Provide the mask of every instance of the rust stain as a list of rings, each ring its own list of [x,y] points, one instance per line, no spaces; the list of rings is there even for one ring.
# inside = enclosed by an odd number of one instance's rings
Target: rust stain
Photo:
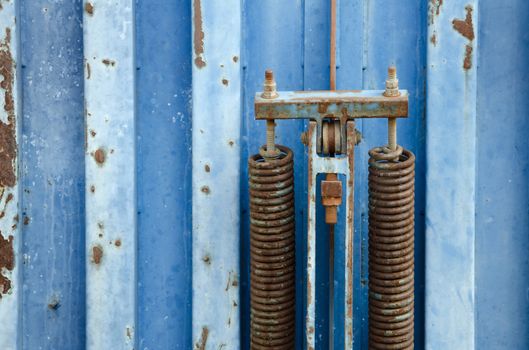
[[[94,156],[95,161],[100,165],[104,164],[104,163],[106,159],[106,152],[101,148],[99,148],[99,149],[95,151]]]
[[[229,80],[224,78],[223,80],[222,78],[222,84],[226,86],[230,85],[229,84]]]
[[[95,193],[95,186],[93,185],[90,186],[90,191],[91,193]]]
[[[0,231],[0,300],[3,294],[7,294],[11,289],[11,282],[8,277],[3,274],[4,269],[8,271],[13,271],[14,267],[15,257],[13,245],[13,237],[11,234],[6,240]]]
[[[441,9],[444,0],[430,0],[429,4],[428,23],[430,25],[434,24],[435,20],[435,18],[439,16],[440,14]]]
[[[200,339],[195,345],[195,349],[198,350],[204,350],[206,349],[207,341],[209,333],[209,329],[207,327],[203,327],[202,329],[202,333]]]
[[[97,265],[99,265],[100,264],[103,257],[103,250],[101,246],[97,245],[92,248],[92,261]]]
[[[27,216],[25,216],[23,220],[23,224],[26,225],[28,225],[30,222],[30,218]]]
[[[13,91],[14,87],[15,63],[10,50],[11,32],[9,28],[5,29],[5,39],[0,44],[0,75],[2,79],[0,86],[4,91],[4,109],[7,113],[7,123],[0,121],[0,186],[5,187],[13,187],[16,183],[16,172],[14,164],[17,154],[15,122],[15,112]]]
[[[435,47],[437,43],[437,37],[435,31],[432,36],[430,37],[430,41]]]
[[[107,58],[102,60],[102,63],[106,65],[107,67],[110,66],[114,67],[116,63],[114,60],[111,60]]]
[[[457,19],[452,20],[453,28],[463,36],[469,40],[471,41],[475,38],[473,26],[472,15],[473,8],[470,5],[465,8],[467,12],[465,20]]]
[[[86,2],[84,8],[87,14],[88,13],[89,15],[93,15],[94,9],[94,7],[92,3],[88,2]]]
[[[233,62],[236,63],[238,62],[239,58],[238,56],[233,56]]]
[[[209,173],[211,170],[210,171],[210,167],[207,163],[205,166],[205,172]]]
[[[471,69],[472,65],[472,56],[473,48],[471,44],[467,44],[465,50],[465,56],[463,64],[463,68],[466,70],[467,70]]]
[[[115,244],[116,247],[120,247],[122,244],[122,243],[121,239],[117,239],[114,244]]]
[[[200,69],[207,65],[203,57],[204,51],[204,41],[205,35],[203,29],[203,25],[201,7],[201,0],[193,0],[194,16],[194,40],[193,38],[195,56],[196,56],[194,61],[197,68]]]
[[[208,254],[206,255],[201,259],[208,265],[211,265],[211,258],[209,254]]]
[[[463,69],[468,70],[472,68],[472,58],[473,48],[472,41],[474,40],[475,36],[473,25],[472,14],[473,10],[472,6],[468,5],[465,9],[467,13],[464,20],[460,19],[454,19],[452,22],[453,28],[464,37],[468,39],[469,43],[465,45],[465,54],[463,64]]]
[[[208,186],[204,186],[201,188],[201,192],[205,193],[206,194],[210,194],[210,192],[211,192],[209,187]]]
[[[90,134],[93,138],[94,137],[96,136],[96,132],[94,130],[90,130]]]
[[[12,193],[9,193],[4,204],[4,208],[3,209],[0,213],[0,219],[4,217],[7,207],[8,204],[14,197]],[[3,197],[3,193],[2,191],[2,195]],[[0,199],[1,201],[1,197]]]

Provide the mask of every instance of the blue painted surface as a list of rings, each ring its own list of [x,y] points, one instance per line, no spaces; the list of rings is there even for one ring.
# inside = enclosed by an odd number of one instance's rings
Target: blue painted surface
[[[23,285],[20,339],[23,349],[83,349],[85,340],[85,276],[83,72],[82,51],[82,4],[80,0],[51,2],[20,0],[22,113],[21,162],[21,210],[30,220],[23,226]],[[163,348],[189,349],[191,345],[191,281],[190,142],[191,44],[190,2],[136,2],[136,40],[138,245],[137,344],[141,350]],[[529,268],[528,253],[529,195],[525,176],[528,170],[527,141],[522,126],[526,120],[529,72],[526,67],[529,44],[527,28],[529,5],[519,0],[505,4],[490,0],[480,0],[478,71],[476,234],[476,349],[529,349]],[[417,154],[416,203],[416,291],[416,348],[421,350],[424,340],[424,282],[425,128],[426,4],[417,1],[389,2],[383,5],[373,1],[339,0],[338,89],[383,88],[387,64],[397,63],[400,86],[410,91],[410,120],[399,121],[399,142]],[[243,115],[241,139],[241,340],[248,345],[248,215],[246,159],[265,141],[264,122],[253,120],[253,93],[261,88],[265,68],[274,69],[280,90],[328,89],[328,58],[329,14],[327,1],[273,1],[245,1],[243,21]],[[367,348],[367,149],[385,143],[386,127],[383,121],[365,120],[356,125],[365,137],[356,152],[355,250],[355,349]],[[303,338],[303,326],[306,199],[305,154],[298,135],[305,127],[300,121],[278,121],[278,142],[294,149],[296,166],[298,285],[298,345]],[[321,339],[326,339],[325,319],[319,326]],[[47,307],[58,299],[58,310]],[[463,2],[458,18],[464,18]]]
[[[23,349],[81,349],[85,344],[85,266],[84,240],[85,236],[84,213],[84,142],[82,23],[82,1],[22,1],[20,10],[22,82],[22,128],[21,153],[22,215],[20,219],[23,238],[23,263],[22,274],[23,284],[21,344]]]
[[[529,54],[529,3],[520,0],[505,2],[490,0],[480,0],[478,75],[477,119],[477,151],[476,238],[476,349],[529,349],[529,190],[527,176],[529,172],[528,140],[526,128],[529,111],[529,89],[527,85],[529,78],[528,58]]]
[[[191,349],[191,202],[191,139],[190,135],[191,125],[190,105],[191,97],[191,1],[171,2],[160,0],[156,1],[137,1],[136,11],[137,41],[136,50],[137,74],[136,86],[137,96],[137,153],[138,229],[138,345],[140,350],[155,349]]]

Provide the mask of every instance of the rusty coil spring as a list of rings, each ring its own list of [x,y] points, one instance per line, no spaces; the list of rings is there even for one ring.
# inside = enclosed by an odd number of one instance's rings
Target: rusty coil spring
[[[280,158],[268,160],[259,155],[255,155],[249,158],[250,215],[250,258],[251,266],[250,270],[251,312],[251,349],[257,350],[264,349],[294,349],[295,331],[295,246],[293,152],[286,147],[277,145],[281,152]]]
[[[397,145],[397,151],[392,151],[386,147],[373,148],[369,152],[370,157],[369,162],[369,339],[370,349],[413,349],[414,345],[414,199],[415,155]]]

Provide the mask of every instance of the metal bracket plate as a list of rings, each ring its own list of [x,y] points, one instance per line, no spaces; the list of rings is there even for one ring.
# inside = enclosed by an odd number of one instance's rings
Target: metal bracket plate
[[[312,350],[316,348],[315,326],[316,314],[315,298],[316,294],[316,207],[317,203],[316,194],[316,181],[318,174],[333,173],[344,175],[346,180],[346,218],[344,239],[341,243],[337,240],[337,244],[345,244],[345,260],[344,292],[345,298],[344,311],[345,317],[344,321],[345,349],[351,349],[353,341],[353,261],[354,203],[354,157],[355,135],[355,122],[349,120],[346,124],[347,134],[347,148],[344,157],[319,157],[316,147],[317,142],[316,123],[310,122],[308,133],[308,214],[307,249],[307,286],[306,333],[306,349]]]

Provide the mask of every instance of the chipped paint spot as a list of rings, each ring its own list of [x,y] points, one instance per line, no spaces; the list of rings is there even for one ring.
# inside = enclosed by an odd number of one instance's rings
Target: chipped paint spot
[[[209,254],[206,254],[202,259],[207,265],[211,265],[211,258]]]
[[[6,240],[0,231],[0,299],[11,290],[11,282],[8,277],[4,275],[6,269],[8,271],[13,271],[14,267],[15,257],[13,245],[13,237],[11,234]]]
[[[96,136],[96,132],[94,130],[90,130],[90,134],[93,138],[94,137]]]
[[[229,80],[224,78],[223,80],[222,78],[222,84],[226,86],[230,85],[229,84]]]
[[[90,186],[90,191],[91,193],[95,193],[95,186],[93,185]]]
[[[211,192],[209,187],[208,186],[204,186],[201,188],[201,192],[205,193],[206,194],[210,194]]]
[[[234,142],[235,141],[231,140],[228,142],[229,146],[234,146]]]
[[[8,204],[14,197],[12,193],[9,193],[4,203],[4,207],[0,213],[0,219],[4,217],[7,207]],[[1,201],[1,197],[3,197],[3,192],[2,190],[2,195],[0,198]]]
[[[111,60],[107,58],[102,60],[102,63],[106,65],[107,67],[110,66],[114,67],[116,63],[114,60]]]
[[[7,123],[0,120],[0,186],[5,187],[13,187],[16,183],[16,170],[14,164],[17,154],[15,122],[15,111],[13,91],[14,87],[15,63],[10,50],[11,32],[9,28],[6,28],[4,41],[0,42],[0,76],[2,80],[0,83],[0,88],[4,90],[4,100],[3,107],[7,114]]]
[[[53,296],[51,300],[48,304],[48,308],[53,311],[55,311],[59,309],[61,305],[58,297],[57,296]]]
[[[85,5],[84,10],[85,8],[85,12],[92,16],[94,12],[94,7],[92,3],[88,2],[86,2]]]
[[[91,68],[89,63],[87,62],[86,62],[87,78],[87,80],[90,79],[91,75]]]
[[[208,328],[207,327],[203,327],[202,329],[202,333],[200,339],[195,345],[195,349],[198,350],[205,350],[206,348],[209,332]]]
[[[103,148],[99,148],[99,149],[95,151],[94,156],[95,161],[100,165],[103,165],[106,159],[106,153]]]
[[[209,165],[207,163],[205,166],[205,172],[209,173],[211,170]]]
[[[194,61],[197,68],[200,69],[207,65],[203,57],[204,51],[204,41],[205,35],[203,29],[203,25],[201,7],[201,0],[193,0],[194,16],[194,40],[193,38],[195,56],[196,56]]]
[[[463,68],[466,70],[472,69],[472,58],[473,48],[472,41],[474,40],[475,36],[473,25],[472,14],[473,10],[472,6],[468,5],[465,9],[467,13],[466,14],[465,20],[457,19],[453,19],[452,24],[454,29],[469,41],[465,46],[465,52],[463,64]]]
[[[92,248],[92,262],[98,265],[101,263],[103,256],[103,249],[101,246],[97,245]]]
[[[233,62],[236,63],[238,62],[239,58],[238,56],[233,56]]]
[[[28,225],[30,222],[30,218],[27,216],[25,216],[23,222],[24,225]]]

